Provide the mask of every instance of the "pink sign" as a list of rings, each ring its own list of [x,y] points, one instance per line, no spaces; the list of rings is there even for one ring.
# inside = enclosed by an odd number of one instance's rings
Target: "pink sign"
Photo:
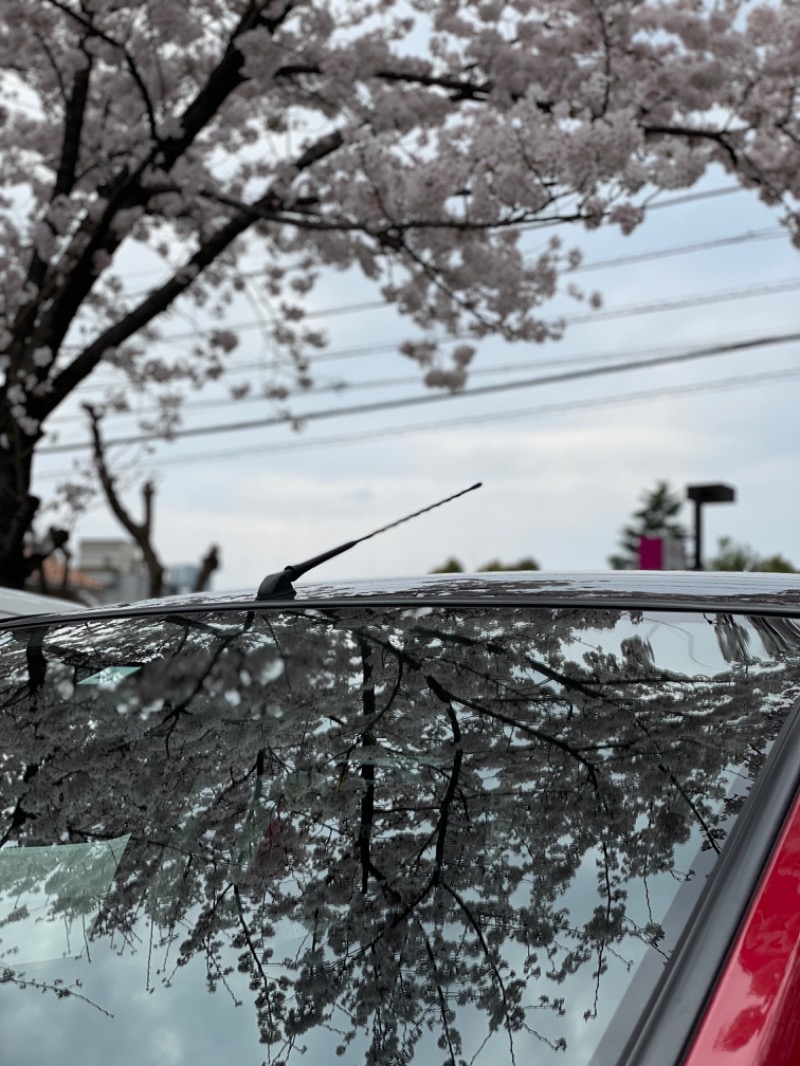
[[[641,536],[639,544],[639,569],[646,570],[660,570],[664,569],[664,545],[663,538],[659,537],[651,537]]]

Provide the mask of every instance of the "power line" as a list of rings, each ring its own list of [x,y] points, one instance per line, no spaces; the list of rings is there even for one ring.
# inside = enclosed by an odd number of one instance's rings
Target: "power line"
[[[681,206],[691,203],[749,191],[740,185],[730,185],[683,195],[661,200],[654,200],[641,206],[645,212]],[[164,272],[153,268],[127,273],[127,277],[146,277],[158,274],[164,277]],[[517,228],[524,230],[537,227],[540,223],[534,222],[520,224]],[[241,277],[257,277],[263,275],[263,271],[242,272]],[[547,220],[549,225],[562,224],[559,220]]]
[[[691,297],[684,297],[636,305],[569,316],[565,316],[562,320],[565,324],[574,325],[609,320],[619,318],[665,312],[716,303],[755,298],[765,295],[775,295],[800,289],[800,277],[758,286],[724,290],[716,290]]]
[[[725,237],[673,246],[651,251],[580,263],[572,272],[578,273],[638,264],[644,262],[734,246],[738,244],[786,238],[788,232],[780,227],[770,227],[761,230],[749,231]]]
[[[278,442],[249,449],[235,449],[235,455],[249,454],[253,451],[261,452],[290,450],[295,447],[327,446],[418,432],[436,431],[442,429],[513,420],[517,418],[560,413],[568,413],[574,410],[635,402],[710,391],[721,391],[748,386],[775,383],[779,381],[800,378],[800,369],[740,376],[680,386],[674,386],[604,397],[546,405],[521,410],[448,420],[432,424],[416,424],[348,435],[341,435],[310,441]],[[164,457],[158,465],[169,465],[200,460],[196,456]],[[223,453],[207,453],[205,461],[218,457]]]
[[[608,366],[594,367],[479,387],[461,392],[438,393],[420,397],[410,397],[338,408],[320,409],[295,416],[298,420],[306,422],[349,415],[357,415],[487,395],[518,389],[554,384],[634,370],[687,362],[709,357],[730,354],[765,346],[800,341],[800,332],[767,336],[752,340],[707,347],[652,359],[631,360]],[[285,425],[290,420],[284,416],[271,418],[186,428],[174,431],[169,439],[176,439]],[[91,446],[89,442],[71,442],[38,448],[38,454],[53,454],[88,450]],[[112,438],[106,441],[106,447],[157,441],[158,437],[154,435],[138,434],[133,436]]]
[[[664,200],[650,202],[645,206],[645,210],[649,211],[680,206],[690,203],[748,191],[741,185],[732,185],[683,195]]]
[[[638,206],[646,213],[650,211],[679,206],[686,204],[728,195],[745,191],[744,186],[725,186],[710,190],[674,197],[668,200],[652,200]],[[569,223],[565,223],[563,218],[559,217],[545,218],[528,222],[521,222],[513,227],[517,230],[525,232],[565,224],[576,224],[579,220]]]
[[[299,397],[313,394],[355,392],[377,389],[420,385],[420,375],[391,378],[375,379],[357,382],[337,381],[313,385],[307,388],[291,391],[290,396]],[[527,369],[541,369],[557,366],[603,362],[611,358],[619,358],[619,352],[602,355],[545,360],[530,367],[516,363],[470,370],[469,378],[518,373]],[[269,402],[269,398],[263,394],[241,396],[236,399],[230,397],[182,402],[179,410],[205,410],[244,404]],[[139,418],[144,411],[157,413],[158,405],[150,403],[140,408],[123,411],[109,410],[104,417],[111,418]],[[48,427],[87,422],[84,415],[74,414],[54,417],[48,420]]]
[[[634,264],[756,241],[777,239],[785,235],[779,226],[706,241],[689,243],[635,254],[582,263],[568,273],[579,273]],[[308,311],[304,314],[305,319],[341,316],[379,310],[388,306],[385,300],[371,300]],[[160,344],[176,340],[189,340],[204,336],[222,327],[210,326],[167,336],[159,340]],[[260,320],[248,320],[228,328],[234,330],[247,331],[263,327],[264,323]],[[742,191],[739,187],[712,190],[707,194],[696,194],[696,199]],[[264,270],[242,272],[242,277],[249,278],[263,276]],[[65,345],[63,351],[80,351],[82,345]],[[151,288],[129,292],[129,296],[145,295]],[[674,201],[654,204],[650,207],[670,206]],[[689,201],[692,197],[676,198],[675,204]],[[315,361],[326,356],[316,356]]]
[[[725,391],[742,387],[776,383],[780,381],[800,378],[800,369],[795,369],[739,376],[679,386],[672,386],[602,397],[544,405],[513,411],[447,420],[436,423],[414,424],[347,435],[333,436],[310,441],[277,442],[248,449],[241,448],[223,453],[207,453],[202,459],[208,461],[222,457],[234,457],[246,454],[288,450],[348,443],[421,432],[515,420],[519,418],[571,412],[575,410],[631,403],[711,391]],[[193,455],[180,457],[165,457],[158,461],[158,466],[200,461],[202,457]]]
[[[361,358],[387,352],[397,352],[398,347],[411,338],[404,338],[394,342],[377,345],[370,345],[327,351],[309,358],[308,362],[313,365],[321,362],[347,360],[353,358]],[[233,364],[225,369],[225,376],[229,377],[236,374],[254,371],[264,371],[286,369],[286,361],[273,360],[269,362],[260,361],[242,364]],[[112,383],[100,384],[93,381],[88,384],[79,386],[81,395],[88,391],[102,390],[110,387]],[[438,340],[461,339],[462,334],[452,334],[448,337],[437,338]]]
[[[421,340],[423,338],[401,338],[396,341],[378,345],[368,345],[328,351],[308,360],[313,365],[322,362],[368,357],[378,354],[392,352],[396,353],[404,343]],[[232,365],[225,370],[225,378],[253,371],[267,371],[285,368],[285,364],[277,361],[259,362]],[[538,368],[561,365],[572,362],[586,362],[617,357],[619,353],[615,352],[600,356],[580,356],[573,360],[561,357],[536,363]],[[435,338],[427,338],[437,343],[445,343],[465,339],[475,339],[464,333],[453,333]],[[89,391],[101,391],[114,385],[110,382],[103,384],[95,383],[79,386],[78,393],[83,396]],[[630,354],[664,351],[663,347],[653,349],[644,349]],[[303,395],[312,390],[301,390],[298,394]],[[186,406],[194,406],[191,402]],[[420,380],[415,377],[414,382]]]
[[[440,431],[446,429],[508,421],[592,408],[642,402],[711,391],[727,391],[738,388],[769,384],[800,378],[800,368],[737,376],[709,381],[565,402],[476,416],[462,417],[431,423],[415,423],[349,434],[342,434],[309,440],[295,440],[178,456],[167,456],[151,460],[148,465],[157,468],[201,462],[205,463],[258,454],[289,451],[354,443],[406,435]],[[36,480],[55,480],[73,475],[75,471],[63,470],[41,473]]]
[[[713,250],[754,241],[773,240],[787,237],[786,229],[777,226],[754,231],[750,230],[731,236],[695,242],[637,253],[581,263],[568,272],[572,274],[604,269],[608,269],[681,255]],[[256,279],[264,276],[266,272],[262,269],[241,271],[240,276],[245,279]],[[129,298],[144,295],[151,291],[151,287],[127,292]],[[367,308],[372,310],[374,305],[385,306],[378,301],[370,301]],[[362,305],[352,305],[354,311]]]
[[[684,344],[599,353],[558,357],[534,362],[531,366],[518,362],[469,370],[469,381],[482,377],[569,366],[606,363],[622,357],[635,358],[681,353],[686,350]],[[419,385],[421,380],[418,374],[410,376],[378,378],[359,382],[337,381],[318,384],[291,392],[291,396],[300,397],[313,394],[355,392],[377,389]],[[181,402],[180,411],[206,410],[255,403],[264,404],[270,400],[262,393],[233,399],[229,396],[212,399]],[[138,408],[124,411],[108,410],[105,418],[140,418],[144,412],[158,412],[157,404],[149,403]],[[53,427],[86,422],[85,415],[77,414],[57,416],[48,420],[48,426]],[[359,355],[387,350],[396,351],[397,343],[352,350]],[[749,335],[741,333],[717,344],[733,343],[739,340],[749,339]],[[245,367],[240,366],[233,371],[226,372],[226,378],[233,373],[245,372]],[[258,364],[252,364],[254,369],[264,369]]]
[[[729,300],[754,298],[764,295],[773,295],[800,289],[800,278],[792,278],[756,286],[750,286],[734,289],[714,290],[701,294],[639,304],[616,309],[601,310],[577,315],[564,316],[559,320],[568,325],[578,325],[617,318],[664,312]],[[305,317],[326,317],[330,314],[353,313],[364,310],[373,310],[387,306],[384,300],[359,304],[345,305],[339,308],[322,309],[308,313]],[[214,331],[210,328],[193,330],[168,335],[158,339],[160,344],[196,339]],[[229,332],[243,332],[264,327],[262,320],[246,320],[224,327]],[[311,364],[318,362],[331,353],[323,353],[319,356],[310,359]],[[470,335],[457,334],[447,339],[458,339]],[[362,351],[366,352],[377,350],[371,347]],[[69,350],[77,350],[79,346],[70,346]],[[397,341],[398,346],[405,342]],[[418,341],[425,338],[414,338]]]

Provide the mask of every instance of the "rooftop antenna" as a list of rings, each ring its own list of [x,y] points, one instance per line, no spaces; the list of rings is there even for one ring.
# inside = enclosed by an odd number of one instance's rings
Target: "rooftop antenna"
[[[328,560],[349,550],[358,544],[443,505],[481,487],[482,482],[478,482],[459,492],[380,528],[364,536],[350,541],[296,565],[289,565],[284,570],[268,575],[259,586],[255,600],[288,599],[294,598],[296,594],[292,582],[307,572]]]

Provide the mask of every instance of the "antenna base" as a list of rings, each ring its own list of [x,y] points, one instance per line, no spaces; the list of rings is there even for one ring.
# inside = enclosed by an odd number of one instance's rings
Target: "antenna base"
[[[296,576],[293,568],[287,568],[282,571],[269,575],[263,579],[256,593],[256,600],[293,599],[297,596],[292,584],[292,579]]]

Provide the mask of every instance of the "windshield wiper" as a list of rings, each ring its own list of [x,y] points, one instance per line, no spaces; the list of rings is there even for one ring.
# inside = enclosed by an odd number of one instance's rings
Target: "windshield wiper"
[[[482,483],[478,482],[457,493],[380,528],[366,535],[343,544],[296,565],[288,565],[284,570],[268,575],[261,583],[256,594],[256,600],[287,599],[294,598],[296,594],[292,582],[307,572],[330,559],[343,553],[362,542],[479,488]]]

